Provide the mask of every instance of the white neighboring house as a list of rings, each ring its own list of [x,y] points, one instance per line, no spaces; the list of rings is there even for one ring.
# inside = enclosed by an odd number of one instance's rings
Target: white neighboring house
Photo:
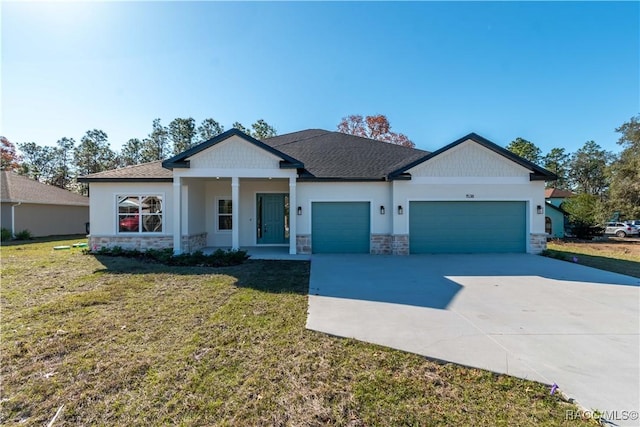
[[[414,253],[480,253],[503,252],[540,253],[546,246],[544,181],[556,178],[552,173],[473,133],[469,134],[433,153],[340,133],[315,129],[291,133],[259,141],[233,128],[168,160],[139,165],[88,175],[78,180],[90,184],[91,204],[91,222],[90,247],[117,246],[139,249],[173,247],[175,253],[190,252],[206,247],[234,248],[262,246],[287,246],[290,254],[335,253],[409,254]]]

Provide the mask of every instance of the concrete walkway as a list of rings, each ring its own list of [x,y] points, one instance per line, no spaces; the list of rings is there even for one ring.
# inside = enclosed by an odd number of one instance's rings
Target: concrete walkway
[[[370,255],[312,255],[307,328],[339,336],[349,337],[460,364],[551,384],[556,383],[564,393],[588,410],[608,411],[610,420],[620,425],[638,425],[638,420],[623,420],[624,411],[639,411],[640,402],[640,279],[598,270],[572,263],[527,254],[481,255],[374,256]]]

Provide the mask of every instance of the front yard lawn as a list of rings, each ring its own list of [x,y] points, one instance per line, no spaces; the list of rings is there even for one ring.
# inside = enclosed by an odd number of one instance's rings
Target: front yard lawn
[[[640,241],[630,240],[631,239],[610,238],[610,239],[598,241],[569,241],[556,240],[548,242],[546,254],[553,257],[562,259],[573,262],[573,260],[581,264],[603,270],[610,271],[640,278]]]
[[[171,267],[131,259],[85,255],[78,249],[53,251],[53,245],[70,245],[76,241],[50,241],[2,246],[1,331],[2,378],[0,424],[45,426],[64,404],[54,426],[97,425],[265,425],[318,426],[423,425],[546,426],[596,424],[589,420],[567,421],[567,413],[577,413],[577,408],[549,390],[546,385],[451,364],[439,364],[416,355],[305,330],[309,263],[294,261],[251,261],[233,268]]]

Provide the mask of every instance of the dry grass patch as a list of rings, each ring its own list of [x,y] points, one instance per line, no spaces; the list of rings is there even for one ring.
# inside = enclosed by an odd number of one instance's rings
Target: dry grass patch
[[[612,238],[602,241],[563,241],[559,240],[548,242],[546,254],[553,257],[573,261],[574,256],[578,263],[600,269],[628,275],[640,278],[640,241],[625,239]]]
[[[72,251],[52,251],[52,246],[72,242],[59,241],[2,247],[1,329],[2,379],[0,424],[44,426],[64,403],[65,407],[55,425],[221,425],[363,426],[368,425],[579,425],[590,421],[565,421],[565,411],[577,409],[541,384],[454,365],[434,363],[418,356],[351,340],[332,337],[305,329],[309,266],[307,262],[279,261],[250,261],[234,268],[182,268],[143,263],[129,259],[95,257]]]

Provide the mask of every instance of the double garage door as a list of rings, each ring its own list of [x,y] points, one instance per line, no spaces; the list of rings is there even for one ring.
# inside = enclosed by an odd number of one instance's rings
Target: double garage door
[[[526,252],[526,202],[442,201],[415,201],[409,203],[409,241],[411,254],[439,253],[505,253]],[[312,252],[317,253],[370,253],[371,213],[369,202],[312,202]]]
[[[454,201],[456,202],[424,202],[410,202],[409,223],[410,236],[409,240],[411,253],[511,253],[526,251],[526,202],[486,202],[482,201],[470,202]]]

